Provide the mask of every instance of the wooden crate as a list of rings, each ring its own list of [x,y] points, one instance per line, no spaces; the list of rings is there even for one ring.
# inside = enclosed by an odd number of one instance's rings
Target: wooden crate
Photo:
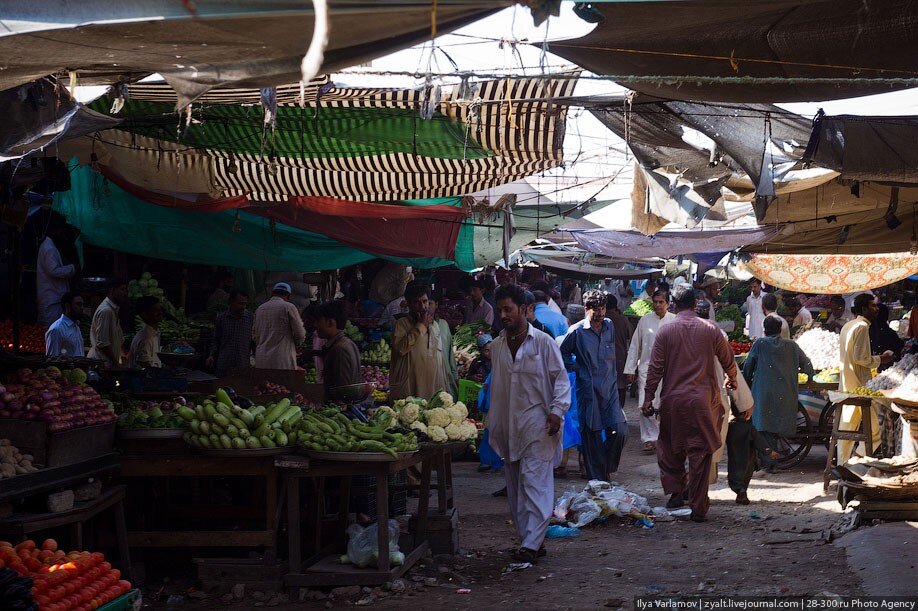
[[[433,554],[446,554],[453,555],[459,552],[459,521],[457,508],[450,508],[445,515],[432,514],[428,516],[427,527],[427,540]],[[417,526],[417,516],[412,516],[409,523],[409,529],[415,533]]]
[[[60,467],[88,460],[111,453],[113,449],[116,426],[114,422],[72,429],[54,433],[48,432],[48,424],[44,422],[12,419],[0,419],[0,438],[6,438],[24,454],[32,454],[35,464],[47,467]]]

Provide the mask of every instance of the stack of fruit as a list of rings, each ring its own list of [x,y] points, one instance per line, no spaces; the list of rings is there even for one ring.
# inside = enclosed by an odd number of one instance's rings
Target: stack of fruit
[[[306,370],[305,379],[306,384],[317,384],[319,383],[317,371],[315,368],[310,368]]]
[[[261,395],[286,395],[290,394],[290,390],[286,386],[276,383],[268,381],[263,381],[256,387],[255,394],[256,396]]]
[[[302,409],[287,399],[266,406],[256,406],[246,409],[234,404],[224,389],[219,389],[214,400],[209,398],[193,409],[183,406],[179,407],[178,413],[187,423],[189,430],[182,436],[189,445],[209,449],[253,449],[286,447],[293,444],[289,436],[303,416]]]
[[[0,479],[8,478],[23,474],[34,472],[39,469],[33,465],[33,456],[30,454],[23,454],[7,439],[0,439]]]
[[[156,402],[149,402],[126,399],[120,405],[114,404],[115,410],[118,415],[118,427],[131,430],[142,429],[179,429],[184,428],[185,422],[176,410],[185,403],[174,403],[170,401]]]
[[[302,447],[316,451],[347,452],[368,452],[385,453],[397,459],[398,452],[410,452],[417,449],[417,438],[412,432],[390,433],[386,429],[397,423],[391,411],[382,413],[368,424],[346,418],[339,409],[327,408],[317,412],[307,412],[300,421],[296,435],[297,441]]]
[[[48,328],[43,325],[38,325],[20,324],[20,334],[18,347],[13,345],[13,325],[12,321],[8,320],[0,323],[0,347],[8,349],[41,354],[45,354],[45,334]]]
[[[751,348],[752,343],[748,341],[730,341],[730,345],[733,351],[734,355],[748,354]]]
[[[131,583],[121,579],[121,573],[107,562],[103,554],[98,552],[92,553],[84,551],[67,553],[57,549],[57,542],[48,538],[39,549],[34,541],[27,540],[15,546],[0,540],[0,560],[17,574],[31,578],[32,584],[30,594],[40,611],[87,611],[97,609],[131,590]],[[29,609],[28,605],[24,607],[4,606],[4,609]]]

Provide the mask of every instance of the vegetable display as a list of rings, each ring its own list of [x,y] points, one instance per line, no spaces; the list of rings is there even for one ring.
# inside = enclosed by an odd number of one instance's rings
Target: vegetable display
[[[358,344],[365,341],[365,336],[349,319],[346,323],[344,330],[345,334],[353,341]]]
[[[627,316],[632,316],[641,317],[653,311],[653,305],[651,300],[644,299],[640,299],[632,302],[630,306],[622,313]]]
[[[46,326],[38,324],[33,325],[25,324],[20,325],[20,339],[18,347],[13,345],[13,324],[11,320],[0,322],[0,347],[8,349],[41,354],[45,354],[45,334],[47,330]]]
[[[389,387],[389,369],[385,367],[372,366],[365,366],[367,365],[361,367],[361,375],[363,383],[375,383],[378,390],[387,390]]]
[[[885,370],[867,382],[866,388],[873,391],[891,391],[891,395],[909,401],[918,401],[918,355],[907,354],[891,367]]]
[[[73,383],[67,380],[58,368],[53,366],[34,372],[29,369],[22,369],[11,376],[6,386],[0,386],[0,418],[13,418],[47,422],[52,433],[80,427],[108,423],[118,419],[113,411],[92,387]]]
[[[839,381],[840,371],[838,365],[820,370],[813,378],[814,382],[822,384],[837,384]]]
[[[367,363],[377,363],[388,364],[391,360],[391,347],[385,340],[381,340],[377,343],[373,344],[362,354],[362,360]]]
[[[36,611],[40,608],[34,599],[32,590],[34,583],[32,579],[9,568],[0,568],[0,608],[11,611]]]
[[[392,408],[400,424],[417,432],[433,442],[464,441],[475,439],[478,434],[478,429],[474,421],[468,419],[468,408],[461,402],[454,402],[452,396],[440,390],[429,401],[413,397],[396,401]]]
[[[39,469],[32,464],[33,456],[29,454],[23,454],[7,439],[0,439],[0,479],[7,479],[19,475],[34,472]]]
[[[740,333],[745,325],[745,318],[739,306],[735,304],[729,304],[720,308],[715,315],[715,319],[717,322],[734,321],[734,332],[739,329]]]
[[[18,575],[30,578],[16,581],[9,578],[7,573],[0,573],[0,584],[14,583],[13,592],[17,600],[27,601],[20,587],[28,585],[26,593],[36,606],[2,606],[3,609],[37,609],[41,611],[89,611],[99,608],[131,590],[131,583],[121,579],[121,572],[106,561],[104,555],[98,552],[76,551],[68,553],[58,549],[57,544],[53,539],[46,539],[40,548],[31,539],[15,545],[0,540],[0,561]],[[11,589],[0,587],[1,596],[9,596]]]
[[[814,328],[803,333],[796,340],[797,344],[810,359],[815,370],[821,370],[838,366],[840,362],[839,335],[819,328]]]
[[[454,344],[457,349],[465,349],[475,357],[478,353],[476,341],[477,336],[483,333],[488,333],[492,330],[490,325],[484,321],[479,321],[472,323],[459,325],[456,329],[453,335]]]
[[[319,382],[317,370],[314,368],[310,368],[306,370],[304,379],[306,384],[318,384]]]
[[[153,402],[135,400],[124,397],[111,402],[113,408],[118,417],[118,427],[131,430],[142,429],[180,429],[185,427],[185,421],[178,413],[178,408],[184,404],[184,399],[175,403],[171,401]]]
[[[193,408],[182,406],[178,407],[178,413],[186,422],[189,429],[183,436],[186,442],[195,447],[210,449],[251,449],[287,447],[294,443],[290,436],[303,416],[303,409],[287,399],[265,406],[256,406],[246,409],[234,404],[225,390],[220,389],[216,392],[215,399],[209,398]]]
[[[733,351],[734,355],[748,354],[752,346],[752,342],[734,341],[730,341],[730,345]]]
[[[409,452],[417,449],[417,437],[412,433],[388,432],[388,428],[396,423],[395,414],[380,407],[371,423],[363,423],[349,419],[339,410],[334,408],[326,408],[319,411],[305,413],[299,423],[296,438],[298,444],[305,448],[317,451],[348,452],[370,452],[385,453],[397,459],[398,452]]]

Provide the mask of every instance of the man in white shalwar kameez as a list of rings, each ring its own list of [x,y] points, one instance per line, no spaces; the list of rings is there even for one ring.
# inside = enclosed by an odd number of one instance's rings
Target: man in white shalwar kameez
[[[660,327],[676,319],[675,314],[668,311],[668,292],[657,290],[652,293],[653,307],[654,311],[647,314],[641,318],[633,335],[630,344],[624,371],[628,378],[629,382],[633,382],[636,375],[638,382],[638,405],[644,405],[644,390],[651,353],[656,334]],[[650,452],[655,451],[656,442],[659,436],[659,424],[656,416],[646,416],[642,414],[640,418],[641,439],[645,451]],[[659,410],[659,402],[661,389],[658,390],[653,403],[655,409]]]
[[[512,556],[515,561],[534,563],[546,553],[543,543],[553,509],[554,497],[553,466],[560,459],[563,418],[570,406],[570,383],[558,345],[551,337],[531,326],[526,317],[526,299],[523,289],[514,285],[499,287],[496,296],[498,314],[504,327],[499,337],[492,342],[491,406],[488,416],[490,446],[505,461],[504,472],[510,509],[522,545]]]

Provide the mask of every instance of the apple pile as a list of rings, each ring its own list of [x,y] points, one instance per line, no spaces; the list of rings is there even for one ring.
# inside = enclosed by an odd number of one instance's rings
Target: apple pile
[[[11,376],[6,385],[0,385],[0,418],[11,418],[46,422],[50,433],[59,432],[81,427],[102,424],[117,421],[117,416],[92,387],[76,384],[66,379],[58,368],[53,366],[33,372],[31,369],[21,369]]]

